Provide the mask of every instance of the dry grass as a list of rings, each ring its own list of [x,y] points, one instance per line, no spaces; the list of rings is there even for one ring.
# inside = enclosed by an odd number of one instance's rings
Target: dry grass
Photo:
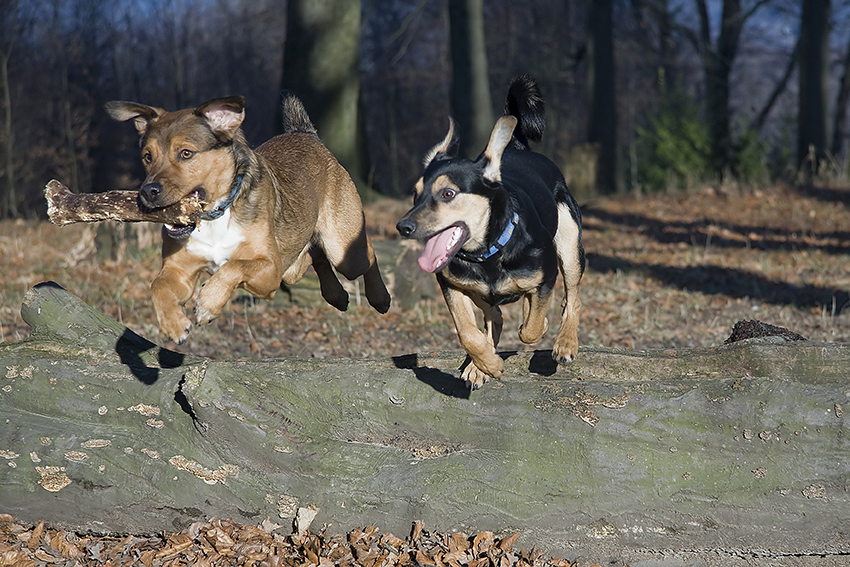
[[[839,188],[802,189],[782,185],[758,190],[723,192],[708,188],[697,192],[596,200],[584,205],[584,241],[589,260],[581,291],[583,307],[579,337],[581,344],[636,348],[707,346],[722,343],[737,320],[756,319],[790,328],[814,341],[843,342],[850,340],[850,235],[848,209],[850,190]],[[368,206],[367,217],[388,283],[400,289],[398,279],[414,277],[420,280],[412,308],[402,309],[398,300],[387,316],[377,315],[351,285],[352,305],[344,314],[320,301],[313,275],[271,302],[257,301],[240,291],[222,317],[207,327],[194,329],[188,343],[177,349],[215,358],[298,356],[376,357],[459,348],[452,325],[432,277],[396,263],[401,244],[393,239],[392,226],[408,206],[404,203],[380,201]],[[3,341],[17,341],[28,337],[28,326],[20,319],[20,304],[27,289],[40,281],[52,279],[90,304],[153,340],[163,342],[155,323],[147,287],[159,268],[158,248],[147,225],[134,225],[111,259],[98,258],[98,243],[103,240],[97,225],[73,225],[62,228],[43,222],[8,222],[0,225],[0,244],[6,252],[0,259],[0,335]],[[521,345],[516,334],[522,312],[517,304],[504,307],[505,325],[500,350],[549,349],[555,336],[552,329],[537,346]],[[557,322],[561,291],[551,306],[550,323]]]

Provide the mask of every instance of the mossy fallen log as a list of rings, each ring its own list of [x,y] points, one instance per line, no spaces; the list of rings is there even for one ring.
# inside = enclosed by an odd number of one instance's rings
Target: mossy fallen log
[[[457,377],[464,355],[454,352],[376,360],[294,359],[219,361],[177,354],[159,347],[89,307],[57,285],[48,283],[29,290],[21,313],[33,330],[27,341],[0,345],[0,511],[31,522],[43,519],[64,529],[141,533],[178,528],[212,515],[246,522],[291,521],[299,508],[319,507],[313,531],[326,524],[332,533],[370,524],[404,535],[417,518],[433,529],[520,531],[522,548],[537,547],[568,558],[584,553],[622,558],[655,550],[720,550],[751,555],[850,554],[850,433],[844,411],[850,408],[850,346],[769,338],[700,349],[640,351],[585,347],[569,368],[554,368],[548,352],[507,353],[505,376],[470,394]]]

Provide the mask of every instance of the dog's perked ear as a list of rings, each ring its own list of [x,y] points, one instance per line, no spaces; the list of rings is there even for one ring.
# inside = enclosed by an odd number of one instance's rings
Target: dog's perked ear
[[[501,183],[501,161],[502,155],[505,149],[510,142],[515,128],[517,124],[517,119],[512,116],[503,116],[496,123],[491,133],[489,141],[487,146],[479,160],[485,160],[483,172],[483,177],[490,182],[497,183]]]
[[[433,160],[448,159],[456,156],[459,144],[459,137],[457,133],[456,122],[449,116],[449,129],[444,139],[428,151],[423,159],[423,165],[426,169]]]
[[[127,101],[112,101],[105,103],[104,107],[108,115],[115,120],[120,121],[134,120],[134,125],[140,136],[144,136],[150,124],[155,121],[166,112],[162,109]]]
[[[228,138],[232,137],[243,121],[245,116],[244,110],[246,101],[244,97],[240,96],[233,96],[229,97],[221,98],[211,100],[204,103],[195,109],[194,113],[198,116],[206,118],[212,130],[215,134]]]

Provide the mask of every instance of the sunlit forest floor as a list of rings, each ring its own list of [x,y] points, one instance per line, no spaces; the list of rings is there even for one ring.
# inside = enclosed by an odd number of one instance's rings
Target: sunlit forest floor
[[[583,204],[584,244],[589,262],[579,291],[583,305],[579,335],[581,345],[636,348],[700,347],[721,344],[739,319],[755,319],[789,328],[814,341],[847,342],[850,336],[850,188],[797,188],[783,185],[763,189],[724,191],[708,188],[699,191],[599,199]],[[394,295],[394,307],[384,316],[369,308],[356,283],[349,285],[352,306],[343,314],[321,301],[313,271],[289,291],[279,291],[274,301],[259,301],[239,291],[222,317],[205,327],[194,328],[187,344],[176,347],[158,333],[148,289],[160,266],[158,235],[149,225],[133,225],[108,258],[97,225],[54,226],[47,222],[4,222],[0,228],[0,340],[17,341],[28,337],[29,328],[20,317],[20,304],[27,289],[41,281],[52,280],[147,338],[178,350],[218,359],[294,356],[301,357],[376,357],[461,348],[433,276],[421,272],[415,264],[416,250],[395,238],[394,224],[410,205],[389,200],[367,205],[367,219],[386,281]],[[563,295],[560,284],[550,308],[550,330],[538,345],[524,346],[516,336],[522,314],[519,304],[505,307],[501,350],[550,349]]]
[[[724,342],[739,319],[754,319],[786,327],[814,341],[843,342],[850,340],[850,188],[801,188],[778,186],[760,189],[726,191],[709,188],[692,192],[606,198],[583,204],[584,242],[589,262],[581,290],[583,308],[579,336],[581,344],[641,349],[713,346]],[[377,357],[460,348],[453,327],[431,275],[422,273],[415,264],[416,249],[395,239],[394,225],[408,204],[384,200],[367,206],[367,220],[396,305],[383,317],[370,309],[351,284],[352,306],[343,314],[321,302],[313,274],[273,301],[257,301],[243,293],[236,294],[224,315],[209,326],[194,329],[188,342],[178,347],[165,341],[156,328],[148,288],[159,267],[158,234],[147,225],[134,226],[108,255],[103,231],[92,225],[54,226],[46,222],[5,222],[0,227],[0,336],[3,341],[23,341],[30,331],[19,315],[25,291],[40,281],[53,280],[144,336],[169,347],[217,359],[272,357]],[[51,563],[175,565],[195,561],[205,565],[256,564],[412,564],[447,559],[450,549],[459,565],[480,564],[480,557],[498,557],[500,565],[571,565],[570,561],[543,558],[539,552],[514,551],[491,535],[437,534],[400,539],[371,527],[337,539],[312,535],[301,540],[269,534],[268,525],[242,526],[217,520],[193,526],[178,534],[101,538],[15,524],[13,518],[0,514],[0,555],[24,566]],[[516,335],[522,310],[517,306],[507,306],[501,350],[552,347],[553,330],[536,346],[521,345]],[[550,327],[557,325],[561,289],[551,307]]]

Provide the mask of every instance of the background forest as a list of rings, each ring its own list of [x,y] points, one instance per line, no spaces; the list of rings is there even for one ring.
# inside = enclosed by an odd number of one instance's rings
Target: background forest
[[[185,0],[0,0],[0,346],[26,340],[32,330],[20,315],[28,290],[45,279],[54,281],[100,312],[171,350],[222,361],[291,357],[407,360],[460,348],[453,324],[432,275],[418,268],[416,244],[400,240],[393,226],[407,208],[423,154],[445,135],[448,114],[458,120],[466,153],[479,153],[501,109],[510,79],[527,72],[537,77],[547,104],[548,131],[536,148],[559,164],[581,206],[587,267],[582,280],[581,349],[664,349],[663,356],[680,356],[684,349],[722,346],[736,323],[753,318],[793,330],[816,343],[850,343],[850,166],[846,117],[850,95],[850,0]],[[352,299],[348,312],[339,312],[322,301],[315,273],[266,302],[238,291],[220,318],[193,329],[189,343],[175,346],[158,331],[149,285],[162,266],[156,227],[146,223],[77,223],[63,228],[46,221],[44,184],[55,178],[79,193],[138,188],[142,173],[134,127],[109,120],[102,104],[122,98],[171,110],[196,106],[211,98],[239,94],[247,97],[246,137],[256,147],[279,129],[278,93],[286,87],[303,99],[322,139],[351,172],[364,198],[366,222],[394,303],[380,318],[362,301],[358,282],[345,282]],[[118,551],[180,562],[196,548],[172,556],[172,542],[190,542],[188,534],[115,540],[26,527],[1,514],[0,551],[13,558],[56,557],[70,549],[118,563]],[[515,331],[522,321],[522,303],[505,306],[501,353],[552,349],[553,331],[535,345],[521,344]],[[784,477],[786,466],[758,481],[757,469],[738,465],[749,487]],[[831,466],[832,458],[806,433],[806,476],[812,455]],[[813,515],[786,514],[789,499],[777,489],[781,516],[820,528]],[[713,525],[691,523],[676,534],[722,533]],[[758,435],[772,463],[780,443]],[[690,462],[692,452],[664,448],[659,453]],[[547,320],[557,322],[562,291],[557,290]],[[743,410],[776,419],[776,405]],[[728,400],[694,394],[701,408]],[[245,547],[228,522],[219,533]],[[687,479],[665,464],[664,478]],[[839,482],[826,485],[837,495],[847,487]],[[841,417],[836,403],[823,420]],[[227,546],[221,561],[239,560]],[[830,558],[796,553],[786,558]],[[716,512],[716,501],[701,502]]]
[[[135,187],[141,174],[133,128],[110,121],[101,106],[110,99],[132,100],[171,109],[193,106],[211,98],[240,93],[248,98],[246,136],[256,146],[275,132],[279,120],[277,105],[280,88],[289,88],[303,97],[322,137],[356,179],[364,195],[408,196],[424,152],[444,135],[447,114],[459,119],[467,152],[477,153],[501,108],[510,79],[525,72],[537,76],[546,99],[549,127],[539,149],[561,166],[580,201],[596,194],[687,187],[724,178],[758,185],[798,175],[846,176],[846,113],[850,91],[850,2],[821,0],[536,0],[530,3],[507,0],[315,0],[1,0],[0,19],[0,218],[44,217],[43,186],[56,177],[79,193]]]

